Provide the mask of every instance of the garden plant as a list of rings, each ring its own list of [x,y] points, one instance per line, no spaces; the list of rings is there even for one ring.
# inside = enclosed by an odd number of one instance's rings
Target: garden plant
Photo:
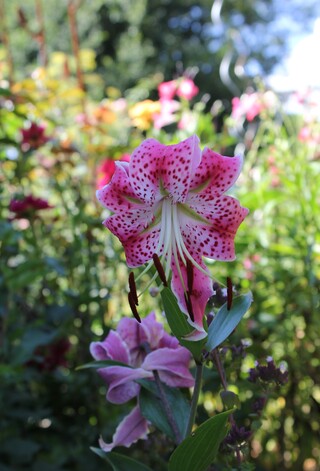
[[[0,58],[0,248],[0,308],[1,382],[0,471],[135,470],[176,471],[271,470],[317,471],[319,467],[320,350],[319,329],[320,246],[319,189],[320,153],[320,95],[316,88],[279,95],[257,80],[231,100],[211,98],[202,92],[194,70],[184,69],[171,78],[157,71],[124,92],[107,84],[99,96],[91,88],[103,82],[96,70],[94,50],[80,49],[72,56],[56,51],[44,63],[18,79],[11,76],[8,44],[3,41]]]

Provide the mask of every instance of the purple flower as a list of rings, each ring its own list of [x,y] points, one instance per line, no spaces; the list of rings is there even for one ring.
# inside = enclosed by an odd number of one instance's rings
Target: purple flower
[[[247,442],[250,438],[252,434],[252,431],[247,429],[244,427],[239,427],[234,423],[231,428],[228,434],[222,443],[222,447],[228,451],[239,449],[241,449]]]
[[[267,365],[261,365],[257,361],[255,368],[249,369],[249,376],[248,380],[255,383],[260,380],[261,382],[268,383],[273,382],[277,385],[281,386],[287,383],[288,379],[288,371],[284,370],[281,366],[277,368],[272,358],[273,357],[267,357]]]
[[[122,404],[137,396],[140,391],[140,385],[135,381],[141,379],[154,380],[153,371],[157,371],[161,381],[171,387],[193,387],[194,379],[189,370],[190,354],[188,350],[180,346],[177,339],[164,332],[163,325],[156,321],[155,313],[151,312],[139,325],[134,319],[123,318],[118,325],[116,331],[111,330],[103,342],[93,342],[90,346],[90,351],[95,360],[114,360],[124,363],[124,365],[110,366],[97,370],[108,386],[107,399],[110,403]],[[111,444],[105,444],[101,439],[100,443],[101,448],[108,452],[117,445],[129,446],[140,438],[145,437],[147,432],[147,422],[142,416],[138,406],[119,424]]]

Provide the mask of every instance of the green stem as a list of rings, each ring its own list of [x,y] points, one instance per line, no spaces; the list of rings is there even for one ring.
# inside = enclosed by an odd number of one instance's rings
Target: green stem
[[[158,390],[165,413],[170,426],[174,434],[176,443],[179,444],[181,441],[180,431],[179,430],[176,422],[173,416],[171,408],[167,397],[160,379],[158,371],[154,370],[153,369],[153,373]]]
[[[191,434],[192,430],[195,420],[198,402],[200,393],[201,387],[203,368],[203,364],[201,363],[197,363],[196,366],[196,373],[195,384],[192,398],[190,412],[189,419],[185,434],[185,438],[189,435]]]

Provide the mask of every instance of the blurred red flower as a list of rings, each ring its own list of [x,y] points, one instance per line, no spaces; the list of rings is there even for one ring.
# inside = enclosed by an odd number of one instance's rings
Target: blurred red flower
[[[11,199],[9,206],[9,210],[14,213],[15,213],[15,217],[13,219],[25,218],[29,216],[33,213],[37,211],[47,209],[51,209],[52,207],[46,200],[39,198],[32,196],[34,195],[29,195],[21,199]]]
[[[31,122],[29,128],[25,129],[21,129],[22,139],[21,144],[22,150],[27,151],[31,149],[37,149],[46,143],[49,139],[49,137],[45,135],[45,126],[41,125]]]

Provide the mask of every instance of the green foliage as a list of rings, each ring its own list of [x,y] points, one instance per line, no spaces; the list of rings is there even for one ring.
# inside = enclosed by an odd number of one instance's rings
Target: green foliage
[[[166,416],[163,404],[156,385],[148,381],[139,380],[139,382],[143,387],[143,388],[139,396],[139,405],[142,415],[146,418],[158,429],[174,440],[175,436]],[[174,419],[178,427],[181,437],[185,436],[185,431],[187,427],[190,406],[183,392],[177,389],[170,388],[165,385],[162,385],[163,390],[167,398]]]
[[[232,304],[229,310],[226,303],[221,307],[215,316],[209,327],[206,348],[210,351],[217,347],[228,338],[231,333],[237,326],[244,315],[248,310],[253,300],[251,292],[244,295],[237,297],[232,301]]]
[[[214,460],[217,454],[220,443],[227,434],[228,428],[226,424],[229,416],[232,411],[226,411],[215,416],[209,419],[198,427],[196,430],[179,445],[171,456],[169,463],[169,471],[191,471],[196,469],[199,471],[205,471]]]
[[[201,357],[201,353],[204,346],[205,340],[195,341],[190,341],[185,338],[193,331],[192,327],[188,323],[186,319],[186,315],[181,311],[179,307],[176,299],[170,288],[164,287],[161,293],[161,297],[164,309],[169,326],[173,334],[178,338],[180,343],[185,347],[189,349],[195,359],[195,360],[199,361]]]
[[[113,471],[128,471],[130,468],[130,471],[151,471],[151,469],[143,464],[142,463],[120,454],[114,452],[108,453],[103,452],[102,450],[97,448],[91,447],[91,450],[105,461],[111,465]]]

